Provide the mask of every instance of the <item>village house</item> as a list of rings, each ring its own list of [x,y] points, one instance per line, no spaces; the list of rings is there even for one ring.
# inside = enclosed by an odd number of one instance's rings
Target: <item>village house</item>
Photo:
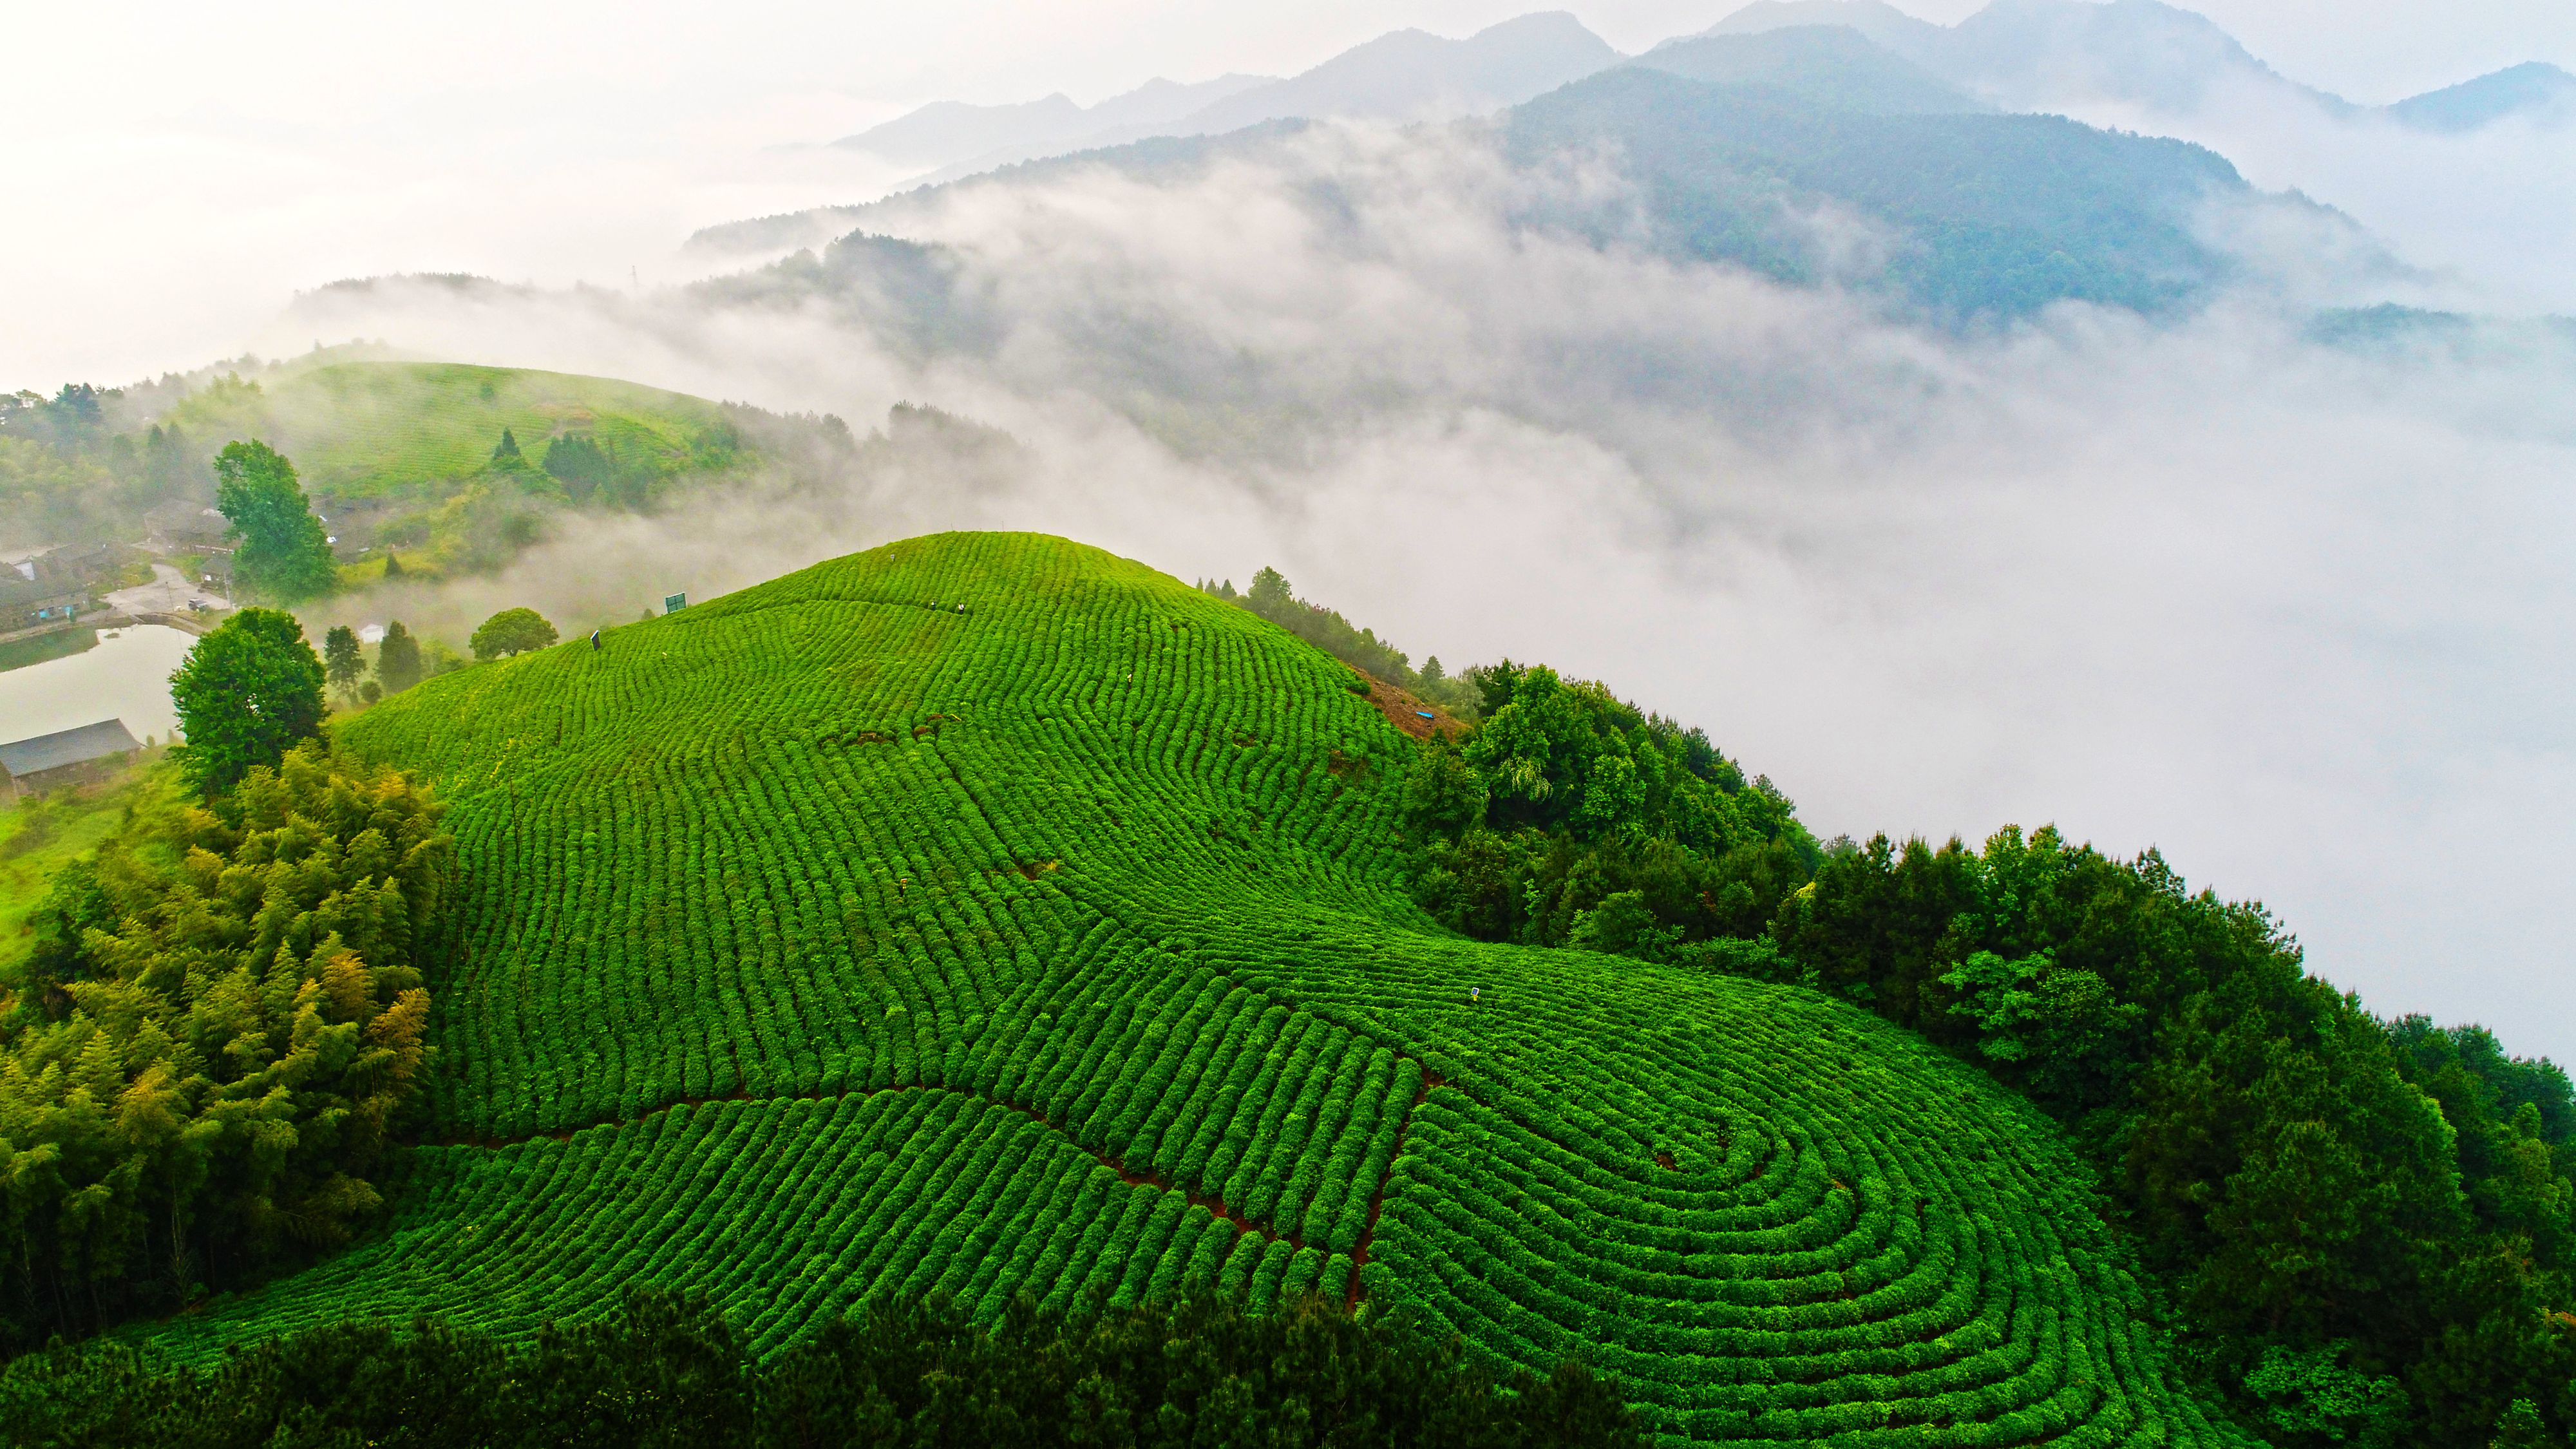
[[[85,589],[56,582],[39,582],[22,577],[18,570],[0,571],[0,635],[68,626],[91,607]]]
[[[119,719],[110,719],[63,731],[0,745],[0,798],[12,800],[105,776],[142,748]]]

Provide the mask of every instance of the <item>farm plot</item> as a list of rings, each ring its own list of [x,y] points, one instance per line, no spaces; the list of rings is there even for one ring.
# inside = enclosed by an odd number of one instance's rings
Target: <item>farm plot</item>
[[[2233,1442],[2173,1380],[2135,1318],[2140,1299],[2052,1128],[1972,1073],[1871,1017],[1809,994],[1580,953],[1479,945],[1443,934],[1408,902],[1393,798],[1409,745],[1347,684],[1349,671],[1258,620],[1138,565],[1042,536],[948,535],[879,548],[609,636],[443,677],[350,723],[345,744],[427,773],[448,800],[465,883],[439,954],[435,1127],[389,1236],[304,1274],[169,1327],[184,1352],[330,1315],[448,1310],[510,1333],[604,1309],[629,1280],[709,1289],[772,1347],[873,1290],[939,1288],[990,1313],[1012,1295],[1334,1292],[1376,1308],[1409,1303],[1495,1358],[1542,1368],[1571,1352],[1615,1373],[1658,1431],[1676,1441],[1948,1444]]]

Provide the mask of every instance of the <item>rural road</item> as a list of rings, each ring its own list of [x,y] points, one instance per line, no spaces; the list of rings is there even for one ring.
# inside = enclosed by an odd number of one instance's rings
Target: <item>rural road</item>
[[[192,598],[214,608],[230,608],[229,601],[203,587],[193,586],[186,576],[171,565],[156,563],[151,566],[155,576],[153,582],[111,592],[102,596],[102,602],[129,615],[146,613],[187,614]]]

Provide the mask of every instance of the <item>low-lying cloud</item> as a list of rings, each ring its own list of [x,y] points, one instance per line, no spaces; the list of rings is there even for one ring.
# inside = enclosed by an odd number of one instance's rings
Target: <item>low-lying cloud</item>
[[[2005,336],[1940,337],[1884,322],[1852,298],[1527,233],[1509,224],[1529,185],[1617,188],[1609,158],[1533,183],[1456,138],[1334,128],[1184,182],[1147,183],[1095,170],[1036,187],[955,190],[885,213],[884,228],[952,249],[959,287],[998,329],[977,347],[920,352],[873,331],[829,293],[716,305],[704,293],[480,295],[395,285],[307,300],[288,335],[376,335],[426,354],[612,374],[866,424],[899,399],[929,402],[1010,431],[1020,460],[966,479],[930,455],[830,485],[701,499],[659,519],[578,520],[502,577],[383,602],[453,632],[501,604],[535,603],[571,626],[624,618],[671,589],[702,595],[932,527],[1012,527],[1069,533],[1190,578],[1281,566],[1302,590],[1445,662],[1542,658],[1693,723],[1789,790],[1821,833],[1967,834],[2051,821],[2118,854],[2156,845],[2196,883],[2271,903],[2307,942],[2313,967],[2383,1010],[2489,1021],[2518,1049],[2576,1059],[2576,990],[2557,966],[2576,913],[2556,875],[2576,848],[2571,467],[2576,458],[2576,366],[2562,333],[2520,323],[2364,347],[2324,347],[2265,299],[2225,303],[2175,326],[2071,307]]]

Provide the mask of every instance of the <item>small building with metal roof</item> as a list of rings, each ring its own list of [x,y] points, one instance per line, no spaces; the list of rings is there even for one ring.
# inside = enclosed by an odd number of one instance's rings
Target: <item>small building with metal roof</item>
[[[0,744],[0,798],[14,800],[24,795],[39,794],[101,776],[142,748],[120,720],[113,718],[64,731]]]

